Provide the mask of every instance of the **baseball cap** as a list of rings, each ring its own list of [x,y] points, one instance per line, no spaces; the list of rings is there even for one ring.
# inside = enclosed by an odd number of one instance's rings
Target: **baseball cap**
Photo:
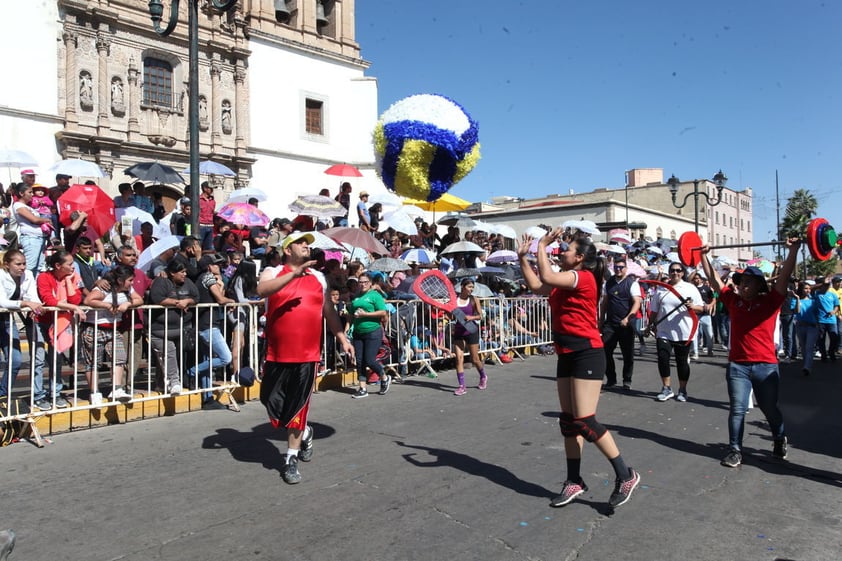
[[[744,276],[759,278],[762,282],[762,287],[761,292],[769,292],[769,287],[764,274],[758,267],[750,266],[745,268],[742,272],[733,273],[733,282],[738,285]]]
[[[832,278],[832,282],[837,282],[842,281],[842,276],[837,275]]]
[[[308,245],[314,243],[315,239],[314,235],[310,232],[293,232],[284,238],[280,245],[282,250],[287,248],[290,244],[295,243],[299,241],[307,241]]]
[[[207,269],[208,265],[216,264],[220,265],[226,262],[226,259],[219,254],[213,253],[215,254],[207,254],[201,257],[198,264],[201,270]]]
[[[30,175],[37,175],[35,171],[32,169],[24,169],[20,171],[21,176]]]

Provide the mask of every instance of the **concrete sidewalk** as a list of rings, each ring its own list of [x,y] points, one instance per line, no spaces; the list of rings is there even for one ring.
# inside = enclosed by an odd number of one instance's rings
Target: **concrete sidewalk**
[[[842,376],[838,365],[817,363],[812,377],[802,378],[800,364],[782,365],[785,379],[782,403],[791,444],[789,462],[773,461],[769,433],[759,409],[748,414],[743,467],[730,470],[719,465],[727,440],[727,406],[723,357],[693,363],[688,403],[654,401],[660,385],[652,353],[637,361],[633,392],[604,392],[598,418],[612,429],[626,461],[640,471],[643,483],[630,502],[609,516],[605,505],[613,487],[613,471],[594,446],[587,445],[582,470],[590,491],[562,510],[548,507],[565,476],[562,440],[558,431],[554,357],[536,357],[489,369],[489,389],[478,392],[476,372],[467,371],[468,395],[455,397],[455,372],[443,371],[438,379],[413,377],[384,395],[353,401],[348,390],[316,393],[311,418],[316,431],[314,461],[300,464],[304,482],[289,487],[278,476],[286,447],[284,433],[272,429],[259,402],[246,403],[242,412],[202,411],[55,436],[44,450],[22,443],[0,450],[3,528],[14,528],[19,541],[11,560],[332,560],[655,560],[837,560],[842,549],[842,474],[842,410],[839,405]]]

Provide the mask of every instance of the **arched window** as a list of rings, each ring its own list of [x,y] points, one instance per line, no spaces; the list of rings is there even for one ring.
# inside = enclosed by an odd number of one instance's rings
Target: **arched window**
[[[173,66],[167,61],[155,58],[147,57],[143,63],[143,105],[159,106],[171,108],[173,105]]]

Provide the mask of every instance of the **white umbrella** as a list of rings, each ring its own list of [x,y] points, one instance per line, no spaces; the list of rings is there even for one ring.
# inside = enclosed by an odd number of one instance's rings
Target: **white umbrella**
[[[376,203],[380,203],[384,210],[384,212],[388,209],[398,209],[403,207],[403,201],[400,196],[390,192],[375,192],[369,195],[368,202],[369,207]]]
[[[39,165],[35,158],[24,151],[11,149],[0,149],[0,167],[18,167],[37,166]]]
[[[546,253],[552,253],[555,249],[559,247],[559,242],[555,241],[547,245],[545,249]],[[530,245],[529,251],[532,253],[537,253],[539,239],[533,239]]]
[[[502,224],[492,224],[492,233],[495,233],[508,239],[516,239],[517,235],[514,229],[510,226]]]
[[[313,243],[307,244],[311,248],[318,248],[327,251],[346,251],[346,249],[343,245],[336,242],[327,236],[318,231],[310,231],[309,234],[313,235],[314,239]]]
[[[474,288],[472,294],[477,297],[480,298],[494,297],[495,295],[493,291],[486,285],[482,283],[474,282]]]
[[[210,160],[200,161],[199,168],[199,173],[203,175],[217,175],[225,177],[236,177],[236,173],[225,165]],[[189,174],[190,170],[189,166],[183,170],[182,174]]]
[[[414,248],[405,251],[401,254],[400,258],[407,262],[413,262],[421,264],[430,264],[436,262],[436,255],[430,250],[423,248]]]
[[[48,169],[48,173],[52,175],[59,174],[67,175],[73,177],[105,177],[106,174],[103,171],[96,163],[79,159],[68,159],[59,161]]]
[[[420,217],[424,218],[425,211],[413,205],[404,205],[403,210],[409,215],[415,218]]]
[[[625,255],[627,253],[625,249],[621,246],[619,245],[613,244],[608,246],[608,252]]]
[[[495,226],[489,223],[476,220],[474,225],[470,230],[477,231],[481,231],[487,233],[495,233]]]
[[[181,239],[178,236],[170,235],[156,241],[141,252],[136,268],[143,270],[146,266],[168,249],[179,247]]]
[[[513,263],[518,261],[518,255],[515,251],[509,250],[499,250],[490,254],[486,260],[486,263]]]
[[[666,254],[665,258],[671,262],[680,262],[680,258],[677,252],[670,252]]]
[[[399,232],[409,235],[418,235],[418,230],[412,217],[403,210],[399,209],[385,213],[379,225],[379,231],[385,231],[390,227]]]
[[[153,226],[153,237],[160,239],[172,235],[168,227],[162,227],[154,218],[151,214],[136,207],[133,206],[124,208],[115,208],[115,217],[117,222],[121,222],[124,216],[132,218],[132,235],[139,235],[141,226],[144,222],[150,222]]]
[[[589,220],[569,220],[562,223],[562,228],[565,229],[570,228],[574,230],[578,230],[590,234],[596,234],[600,233],[600,231],[594,222]]]
[[[451,244],[440,252],[443,255],[458,253],[485,253],[484,249],[476,244],[466,241],[462,241]]]
[[[229,202],[248,202],[249,199],[253,198],[258,200],[258,202],[264,202],[268,200],[268,197],[266,193],[258,188],[254,187],[245,187],[245,188],[234,190],[231,194],[228,199]]]
[[[632,239],[628,231],[624,229],[614,229],[609,232],[608,237],[609,242],[631,243]]]
[[[536,226],[532,226],[527,228],[523,233],[533,238],[538,239],[542,238],[543,236],[547,234],[546,230],[540,227]]]
[[[458,218],[454,224],[455,227],[465,230],[470,230],[475,228],[476,222],[472,219],[466,216],[461,216],[463,217]]]
[[[664,253],[662,249],[658,247],[653,245],[654,246],[650,246],[645,249],[646,252],[655,254],[659,255],[663,255]]]

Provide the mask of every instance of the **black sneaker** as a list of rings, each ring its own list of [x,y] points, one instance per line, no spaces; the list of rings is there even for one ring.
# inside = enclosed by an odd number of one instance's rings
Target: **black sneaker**
[[[632,493],[638,486],[640,482],[640,476],[636,471],[629,467],[630,477],[627,479],[615,479],[615,487],[609,499],[609,507],[613,509],[626,503],[630,498]]]
[[[382,379],[381,377],[379,395],[385,395],[389,391],[391,382],[391,376],[385,373]]]
[[[352,393],[352,398],[357,399],[359,399],[368,397],[368,393],[366,389],[360,388],[353,394]]]
[[[788,452],[788,441],[786,435],[780,440],[775,440],[773,450],[773,456],[780,459],[786,459]]]
[[[732,468],[736,468],[740,466],[742,459],[741,452],[732,448],[721,462],[721,465],[727,467]]]
[[[584,481],[580,479],[579,482],[565,481],[561,493],[550,501],[550,506],[555,507],[561,507],[566,505],[582,494],[589,490]]]
[[[300,482],[302,478],[298,468],[298,462],[299,458],[296,456],[289,456],[281,474],[284,481],[288,484],[296,484]]]
[[[206,400],[202,405],[202,410],[225,410],[229,409],[225,405],[221,403],[216,399],[212,398]]]
[[[305,436],[309,429],[309,436],[303,437],[301,443],[301,447],[298,456],[299,459],[304,462],[308,462],[312,459],[313,453],[313,434],[314,432],[311,426],[308,425],[305,430]]]

